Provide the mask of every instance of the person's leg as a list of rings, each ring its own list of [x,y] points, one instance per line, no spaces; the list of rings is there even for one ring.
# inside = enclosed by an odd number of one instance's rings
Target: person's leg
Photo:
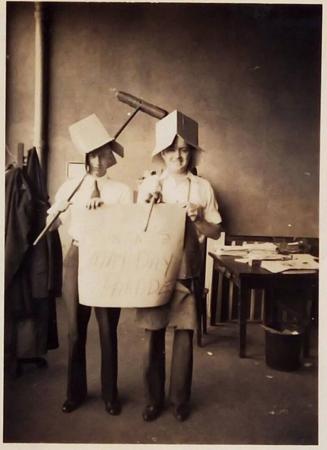
[[[67,400],[77,403],[79,403],[84,400],[87,394],[86,356],[86,347],[87,327],[91,312],[91,307],[78,304],[70,305],[69,319],[70,324],[69,328],[68,337],[69,342],[68,359],[67,395]]]
[[[186,419],[190,412],[189,404],[191,392],[193,361],[193,330],[188,330],[176,329],[174,333],[170,382],[170,391],[169,395],[170,401],[174,406],[174,414],[177,419],[181,421]]]
[[[91,307],[78,304],[78,248],[72,245],[67,255],[65,263],[65,275],[64,279],[65,293],[64,297],[66,308],[66,313],[68,329],[68,359],[67,382],[67,398],[62,407],[63,412],[70,412],[77,408],[87,395],[86,358],[85,351],[87,331],[87,327],[91,312]]]
[[[120,313],[120,308],[104,308],[96,307],[95,312],[99,328],[101,351],[101,373],[102,395],[108,414],[117,415],[120,413],[121,409],[120,403],[118,397],[117,378],[118,372],[118,361],[117,338],[117,329]]]
[[[161,329],[159,330],[145,330],[145,347],[144,360],[143,377],[145,390],[146,406],[143,412],[143,417],[145,421],[155,420],[159,415],[164,404],[165,388],[165,329]]]

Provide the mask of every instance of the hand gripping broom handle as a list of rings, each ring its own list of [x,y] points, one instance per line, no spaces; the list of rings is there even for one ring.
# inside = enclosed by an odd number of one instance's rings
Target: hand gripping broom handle
[[[146,232],[147,231],[150,220],[151,214],[154,206],[155,200],[154,195],[151,199],[149,207],[147,214],[146,223],[145,222],[144,232]]]
[[[33,246],[35,246],[45,234],[46,234],[53,224],[59,217],[62,212],[63,211],[58,211],[48,224],[45,226],[39,235],[33,243]],[[79,189],[83,182],[87,174],[88,173],[85,173],[80,181],[68,198],[67,197],[67,201],[68,203]]]

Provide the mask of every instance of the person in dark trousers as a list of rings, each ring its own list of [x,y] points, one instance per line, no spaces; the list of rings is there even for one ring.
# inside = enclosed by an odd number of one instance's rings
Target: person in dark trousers
[[[169,398],[175,418],[180,421],[187,419],[190,413],[190,405],[193,359],[193,331],[197,326],[197,302],[200,270],[204,255],[204,244],[206,236],[217,240],[220,234],[220,225],[221,219],[212,187],[208,181],[195,175],[193,169],[196,165],[200,151],[198,144],[198,123],[178,111],[174,111],[156,124],[156,146],[152,156],[156,160],[164,164],[165,169],[161,174],[150,176],[144,180],[139,189],[138,202],[150,202],[153,196],[156,202],[176,203],[185,208],[187,213],[186,232],[186,242],[180,270],[174,293],[168,303],[161,306],[150,308],[137,308],[136,313],[136,320],[139,326],[145,329],[145,344],[143,376],[145,389],[146,405],[143,411],[143,420],[148,421],[156,420],[163,408],[165,399],[165,335],[167,326],[173,327],[174,331]]]
[[[94,114],[72,125],[70,129],[71,138],[77,149],[85,155],[85,162],[87,173],[79,189],[69,202],[67,200],[80,180],[72,179],[65,182],[59,189],[56,195],[54,204],[49,211],[49,221],[58,211],[66,213],[52,225],[58,227],[61,221],[66,219],[67,214],[70,213],[70,223],[68,231],[72,239],[70,247],[64,261],[64,281],[63,286],[64,296],[67,312],[69,347],[68,362],[67,397],[62,406],[62,411],[68,413],[73,411],[80,406],[87,396],[86,349],[87,328],[92,307],[79,304],[78,287],[78,258],[80,227],[79,211],[87,209],[94,210],[104,204],[130,203],[132,197],[129,187],[108,177],[107,169],[117,162],[112,151],[123,157],[123,148],[111,138],[96,115]],[[112,415],[118,415],[121,411],[117,385],[118,366],[117,357],[117,329],[121,308],[95,307],[95,313],[99,329],[101,352],[101,373],[102,395],[106,411]]]

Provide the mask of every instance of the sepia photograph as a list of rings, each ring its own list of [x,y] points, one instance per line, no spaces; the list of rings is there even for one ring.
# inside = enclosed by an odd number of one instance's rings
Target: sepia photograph
[[[4,1],[2,7],[4,101],[4,134],[3,257],[2,364],[2,444],[66,445],[169,446],[317,446],[322,444],[321,400],[318,381],[322,381],[320,344],[322,283],[319,276],[322,244],[321,211],[322,116],[323,3],[168,2],[78,1]]]

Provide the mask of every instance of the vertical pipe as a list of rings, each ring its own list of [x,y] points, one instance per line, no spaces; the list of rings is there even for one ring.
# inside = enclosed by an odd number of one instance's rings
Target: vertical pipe
[[[35,2],[35,9],[34,13],[35,21],[35,57],[34,76],[35,80],[34,85],[34,145],[37,151],[41,166],[44,170],[45,166],[44,144],[44,28],[43,7],[40,2]]]
[[[219,275],[218,284],[217,305],[216,316],[216,322],[221,322],[222,320],[222,296],[223,280],[224,278],[222,274]]]
[[[229,306],[228,315],[228,319],[231,320],[233,319],[233,306],[234,296],[233,298],[234,290],[234,285],[232,281],[229,281]]]
[[[265,291],[263,288],[262,292],[261,307],[261,319],[264,324],[265,322]]]

